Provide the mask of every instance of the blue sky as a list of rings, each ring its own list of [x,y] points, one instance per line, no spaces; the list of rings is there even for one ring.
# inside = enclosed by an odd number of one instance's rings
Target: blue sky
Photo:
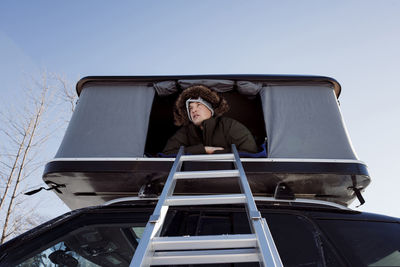
[[[304,74],[330,76],[338,80],[342,85],[341,106],[343,115],[356,151],[360,159],[368,164],[372,182],[364,195],[367,203],[358,209],[400,217],[398,188],[400,183],[397,173],[400,146],[399,107],[400,92],[397,79],[400,69],[400,1],[246,1],[230,0],[178,1],[174,0],[144,1],[7,1],[0,1],[0,103],[3,108],[9,102],[17,102],[24,75],[34,73],[44,69],[56,73],[65,74],[72,83],[87,75],[197,74],[229,74],[233,73],[276,74]],[[50,160],[57,149],[56,145],[47,151]],[[64,210],[54,205],[54,215]]]

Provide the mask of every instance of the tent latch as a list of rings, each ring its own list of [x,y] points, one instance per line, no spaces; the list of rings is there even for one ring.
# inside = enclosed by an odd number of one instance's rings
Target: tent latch
[[[62,194],[62,192],[58,189],[60,188],[64,188],[67,186],[64,184],[59,184],[52,182],[50,182],[46,184],[48,184],[49,188],[41,187],[37,189],[32,190],[25,193],[23,194],[28,195],[33,195],[44,189],[44,190],[48,191],[51,190],[55,190],[57,193]]]

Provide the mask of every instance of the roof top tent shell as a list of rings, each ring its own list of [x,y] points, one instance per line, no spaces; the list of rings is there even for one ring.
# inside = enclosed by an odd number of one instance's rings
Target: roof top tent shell
[[[224,95],[232,108],[226,115],[239,121],[249,128],[260,146],[267,138],[267,158],[244,158],[243,163],[253,191],[258,196],[272,196],[278,183],[285,182],[290,186],[296,196],[333,201],[347,206],[356,196],[350,188],[364,189],[371,181],[365,164],[359,161],[354,151],[341,115],[337,100],[341,90],[340,85],[332,78],[315,76],[256,75],[195,75],[185,76],[85,77],[76,84],[79,100],[55,159],[47,164],[43,177],[46,183],[53,187],[58,185],[61,193],[56,193],[71,209],[103,203],[119,197],[137,196],[141,187],[146,184],[156,187],[164,182],[174,159],[151,157],[162,151],[167,139],[178,129],[173,125],[172,108],[176,98],[181,91],[192,85],[203,84]],[[195,181],[188,181],[177,186],[176,192],[189,190],[196,193],[218,193],[222,191],[235,191],[238,186],[223,179],[200,187]],[[185,163],[184,169],[199,168],[224,168],[220,166],[200,166],[195,163]]]

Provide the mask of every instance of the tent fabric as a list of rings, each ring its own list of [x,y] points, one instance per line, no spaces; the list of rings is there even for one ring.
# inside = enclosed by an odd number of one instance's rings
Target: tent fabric
[[[260,93],[263,109],[268,139],[268,156],[272,158],[310,158],[333,159],[357,159],[344,124],[333,88],[320,86],[268,86],[262,88]]]
[[[98,86],[85,87],[80,96],[78,105],[77,105],[68,127],[61,145],[55,157],[57,158],[74,157],[142,157],[144,153],[144,147],[146,139],[149,120],[149,116],[154,96],[154,88],[143,85],[128,86],[124,85],[110,85],[104,86],[96,85]]]
[[[235,84],[233,81],[223,80],[179,80],[178,83],[183,89],[185,89],[191,86],[200,84],[205,85],[215,91],[220,92],[225,92],[233,90]],[[240,94],[253,96],[257,95],[260,91],[262,87],[263,83],[259,82],[241,81],[237,81],[236,86],[237,84],[237,89]],[[172,81],[165,81],[157,82],[153,84],[154,88],[159,96],[167,96],[171,94],[176,93],[178,90],[176,82],[171,80]]]
[[[175,81],[163,81],[161,82],[157,82],[153,84],[154,88],[159,96],[167,96],[171,94],[176,93],[178,90],[177,86]]]
[[[204,84],[215,90],[232,90],[235,85],[234,81],[209,79],[211,80],[184,80],[159,82],[151,86],[143,83],[104,85],[88,85],[82,90],[79,101],[68,127],[61,145],[55,158],[104,157],[143,157],[145,147],[150,115],[155,92],[166,94],[172,92],[178,87],[186,88],[195,84]],[[236,83],[238,91],[242,94],[253,95],[259,92],[268,140],[268,148],[267,155],[271,158],[308,158],[331,159],[357,159],[344,124],[333,88],[322,85],[276,85],[264,86],[257,82],[241,81]],[[243,110],[247,107],[237,107]]]
[[[237,91],[241,94],[245,95],[254,96],[258,94],[261,90],[263,85],[263,83],[259,82],[241,81],[237,81]]]
[[[221,93],[233,90],[234,85],[234,81],[228,80],[219,80],[209,79],[206,79],[202,80],[178,80],[178,84],[180,85],[182,89],[186,89],[187,88],[194,85],[202,85],[206,86],[215,91]]]

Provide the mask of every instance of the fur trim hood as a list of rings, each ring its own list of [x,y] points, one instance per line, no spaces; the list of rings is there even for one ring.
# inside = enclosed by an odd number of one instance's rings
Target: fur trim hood
[[[229,110],[229,106],[226,100],[221,96],[207,87],[202,85],[196,85],[188,88],[184,90],[179,96],[175,103],[174,110],[174,117],[175,125],[180,126],[184,125],[188,125],[190,121],[189,122],[188,115],[186,109],[186,100],[190,98],[196,98],[200,97],[211,104],[214,110],[215,114],[214,116],[217,117],[222,115]]]

